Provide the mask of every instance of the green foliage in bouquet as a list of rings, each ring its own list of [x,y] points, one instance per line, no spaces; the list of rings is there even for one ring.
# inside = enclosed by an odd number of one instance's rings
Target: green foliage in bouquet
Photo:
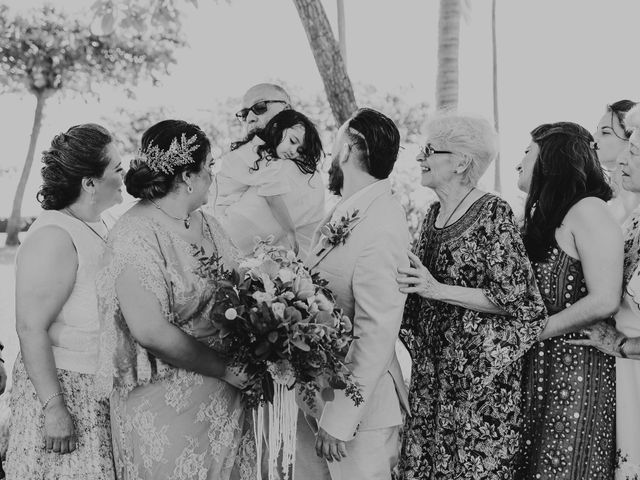
[[[341,390],[358,406],[363,400],[360,390],[345,360],[351,341],[355,338],[351,321],[336,304],[332,294],[326,287],[327,283],[316,274],[311,274],[292,251],[260,241],[255,248],[253,256],[242,261],[237,270],[225,270],[218,258],[206,256],[202,250],[199,256],[199,274],[213,281],[216,299],[211,318],[227,348],[231,362],[238,365],[246,365],[251,381],[244,393],[247,404],[252,407],[272,401],[274,376],[292,388],[296,387],[309,407],[314,409],[316,396],[325,386]]]

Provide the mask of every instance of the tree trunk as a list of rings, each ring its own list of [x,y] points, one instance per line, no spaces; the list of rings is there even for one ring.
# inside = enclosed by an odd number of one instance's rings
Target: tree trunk
[[[499,121],[498,98],[497,48],[496,29],[496,0],[492,0],[492,14],[491,18],[492,36],[492,48],[493,70],[493,103],[494,125],[497,132],[499,132]],[[501,172],[500,155],[499,152],[495,160],[494,190],[499,193],[501,192]]]
[[[21,209],[23,199],[34,157],[35,149],[42,123],[43,111],[46,99],[46,92],[40,91],[36,93],[36,106],[28,150],[21,175],[14,198],[11,216],[8,222],[7,229],[6,246],[16,246],[20,244],[18,235],[22,226]]]
[[[340,50],[345,67],[345,70],[347,67],[347,62],[346,39],[346,24],[344,8],[344,0],[337,0],[337,7],[338,29],[338,37]]]
[[[458,68],[461,4],[461,0],[440,0],[439,24],[438,25],[438,70],[436,84],[436,104],[438,109],[447,108],[453,108],[457,107],[458,101]]]
[[[337,42],[334,36],[329,22],[320,0],[293,0],[298,12],[309,41],[310,46],[324,85],[325,91],[336,122],[339,126],[346,121],[357,108],[352,85],[346,71],[345,65]]]

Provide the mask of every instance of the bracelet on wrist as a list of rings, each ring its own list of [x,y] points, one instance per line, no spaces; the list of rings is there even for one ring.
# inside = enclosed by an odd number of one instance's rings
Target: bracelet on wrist
[[[628,340],[627,336],[626,338],[625,336],[620,342],[618,345],[617,350],[621,357],[626,359],[627,357],[628,359],[627,355],[624,350],[624,346]]]
[[[62,396],[64,392],[60,391],[50,395],[43,403],[42,408],[43,412],[45,411],[50,401],[59,396]]]

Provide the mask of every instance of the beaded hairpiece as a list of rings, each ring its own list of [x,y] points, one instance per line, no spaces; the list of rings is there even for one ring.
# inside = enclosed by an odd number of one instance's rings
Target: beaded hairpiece
[[[197,136],[193,135],[188,140],[183,132],[179,143],[177,138],[173,139],[168,150],[162,150],[151,143],[145,150],[140,149],[137,158],[148,165],[151,170],[158,173],[173,174],[176,167],[187,165],[193,163],[193,159],[191,153],[199,148],[197,141]]]

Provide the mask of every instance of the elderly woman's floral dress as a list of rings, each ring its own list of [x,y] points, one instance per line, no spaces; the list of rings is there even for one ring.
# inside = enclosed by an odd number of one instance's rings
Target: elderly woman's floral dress
[[[510,479],[513,475],[521,428],[521,380],[522,358],[544,328],[546,313],[532,270],[510,208],[504,201],[487,193],[472,205],[460,220],[445,228],[435,228],[435,221],[441,204],[432,204],[424,220],[419,241],[414,250],[437,280],[446,284],[481,289],[488,299],[509,314],[503,315],[485,313],[438,301],[427,300],[415,295],[408,297],[400,336],[412,356],[413,366],[410,393],[411,416],[406,422],[399,469],[403,479]]]
[[[255,478],[255,449],[252,429],[245,415],[239,391],[223,381],[171,366],[158,358],[139,344],[133,337],[122,314],[116,292],[116,280],[126,269],[136,272],[138,281],[157,298],[166,320],[187,334],[215,349],[225,350],[208,318],[215,299],[210,281],[198,275],[197,248],[151,219],[125,213],[111,232],[106,267],[98,278],[99,305],[104,323],[101,344],[101,369],[98,373],[105,392],[110,391],[112,428],[116,473],[119,480],[155,479],[182,480],[222,480]],[[203,216],[203,236],[215,245],[216,253],[227,268],[235,266],[234,250],[217,222],[211,217]]]

